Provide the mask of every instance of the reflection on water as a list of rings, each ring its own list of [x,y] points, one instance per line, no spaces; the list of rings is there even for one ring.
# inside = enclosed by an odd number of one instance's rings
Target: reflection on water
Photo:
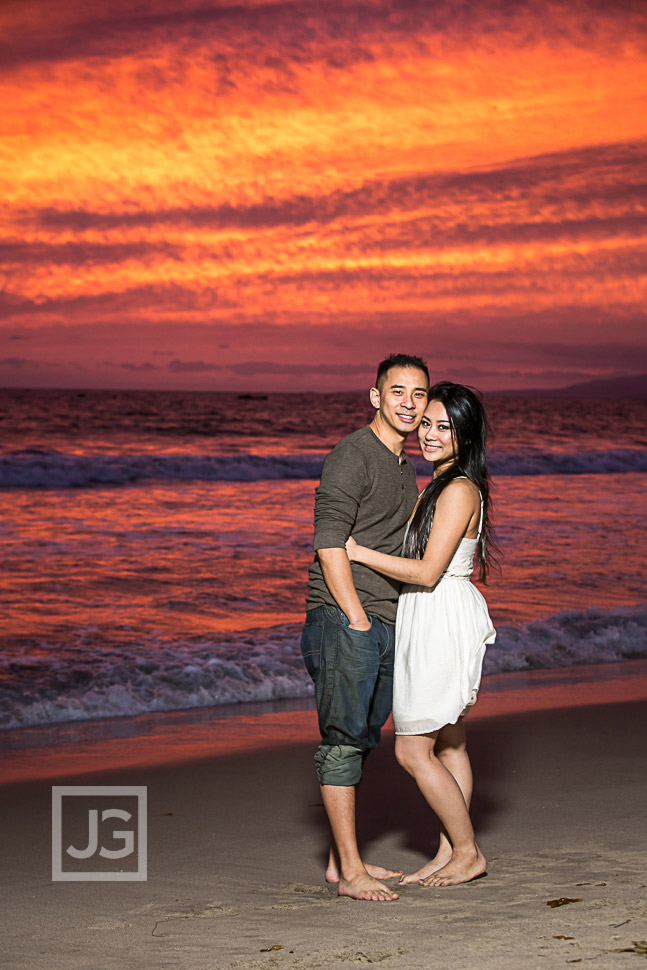
[[[0,784],[35,778],[59,778],[139,766],[150,766],[197,759],[210,759],[283,744],[308,743],[315,747],[319,739],[316,714],[310,701],[284,701],[280,703],[245,705],[83,723],[77,726],[64,725],[4,733],[0,738],[3,750]],[[469,716],[469,730],[478,731],[478,719],[546,710],[647,700],[647,660],[634,660],[617,664],[501,674],[484,678],[478,702]],[[383,744],[391,744],[392,725],[390,720],[384,731]]]
[[[0,447],[0,484],[21,483],[0,489],[0,527],[3,543],[3,636],[0,649],[0,729],[304,696],[312,690],[299,651],[299,632],[305,605],[307,568],[312,558],[313,462],[302,456],[323,451],[369,416],[365,395],[269,395],[262,402],[224,394],[0,391],[3,437]],[[503,575],[494,575],[486,594],[499,637],[485,658],[487,672],[616,660],[643,655],[646,648],[642,535],[644,519],[644,402],[499,399],[489,401],[496,439],[495,515],[503,555]],[[261,465],[242,454],[262,456]]]

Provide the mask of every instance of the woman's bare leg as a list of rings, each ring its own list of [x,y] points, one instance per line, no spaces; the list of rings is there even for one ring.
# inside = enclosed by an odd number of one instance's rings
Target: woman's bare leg
[[[396,736],[396,757],[400,764],[413,776],[426,800],[441,821],[445,834],[445,840],[451,848],[451,854],[440,866],[436,866],[437,858],[416,873],[403,877],[403,882],[424,881],[424,885],[450,885],[471,880],[486,871],[486,862],[476,844],[467,806],[460,784],[444,762],[453,761],[457,772],[467,789],[467,794],[471,796],[471,772],[465,750],[463,757],[460,753],[460,747],[464,748],[464,733],[455,758],[445,750],[442,761],[435,751],[440,732],[429,735],[405,736]],[[453,742],[460,741],[463,726],[448,726],[459,729],[453,732],[443,729],[445,735],[440,744],[440,750],[452,748]],[[446,855],[446,848],[443,842],[442,849]]]
[[[465,730],[462,717],[456,724],[443,727],[438,733],[436,740],[435,753],[439,760],[451,773],[459,785],[468,810],[470,806],[473,786],[473,779],[470,761],[466,748],[466,739]],[[427,878],[435,872],[444,867],[450,860],[452,853],[451,843],[442,824],[441,829],[438,850],[435,857],[419,871],[425,870],[422,878]]]

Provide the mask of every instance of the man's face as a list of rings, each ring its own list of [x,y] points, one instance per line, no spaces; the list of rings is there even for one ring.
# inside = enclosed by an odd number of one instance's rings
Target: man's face
[[[392,367],[388,371],[380,387],[371,389],[371,402],[387,425],[400,434],[406,434],[416,429],[420,423],[427,404],[428,381],[424,372],[414,367]]]

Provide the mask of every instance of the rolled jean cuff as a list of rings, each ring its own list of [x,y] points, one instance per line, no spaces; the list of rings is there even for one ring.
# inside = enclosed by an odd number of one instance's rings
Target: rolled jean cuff
[[[364,754],[362,750],[354,746],[343,744],[321,744],[314,757],[319,784],[340,787],[349,787],[358,784],[361,779]]]

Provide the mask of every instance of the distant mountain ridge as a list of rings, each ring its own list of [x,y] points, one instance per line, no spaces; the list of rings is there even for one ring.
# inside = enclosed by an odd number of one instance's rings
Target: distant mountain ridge
[[[599,379],[578,383],[560,388],[529,388],[525,390],[514,389],[488,392],[495,395],[537,397],[538,396],[561,398],[571,397],[576,398],[588,398],[647,399],[647,374],[639,374],[609,379]]]

